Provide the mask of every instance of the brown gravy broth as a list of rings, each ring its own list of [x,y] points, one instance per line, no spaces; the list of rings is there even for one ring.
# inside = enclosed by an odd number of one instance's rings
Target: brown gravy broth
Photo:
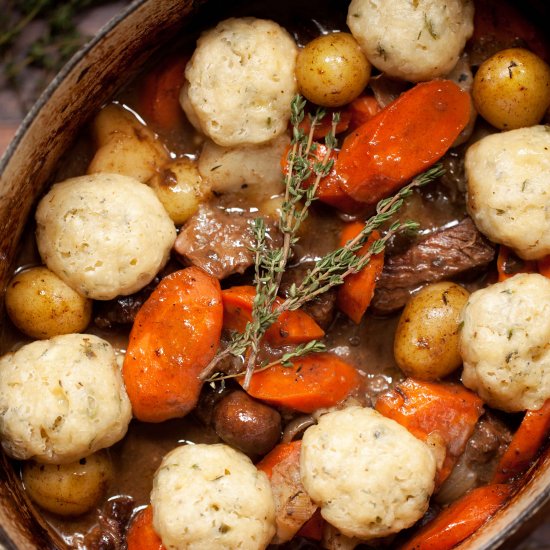
[[[154,473],[164,455],[177,445],[187,442],[201,442],[212,443],[220,441],[212,429],[203,425],[192,413],[188,417],[157,424],[146,424],[132,420],[127,436],[110,450],[116,474],[105,498],[127,495],[132,496],[136,510],[148,503]],[[326,341],[329,350],[351,363],[365,375],[368,398],[373,398],[403,377],[396,365],[393,356],[393,340],[398,314],[386,317],[367,314],[358,326],[339,313],[327,332]],[[292,10],[285,2],[265,3],[259,1],[245,7],[241,4],[216,2],[193,21],[193,32],[180,44],[173,45],[162,54],[169,55],[181,50],[182,55],[190,55],[199,28],[204,29],[229,16],[249,15],[273,19],[289,30],[301,45],[325,31],[344,30],[347,4],[330,0],[316,1],[313,13],[309,1],[292,2]],[[414,219],[420,223],[420,234],[430,233],[439,228],[455,223],[465,215],[464,204],[456,200],[456,191],[438,182],[414,193],[399,216],[403,219]],[[304,229],[294,262],[299,263],[300,259],[317,259],[337,246],[340,229],[347,217],[321,205],[315,205]],[[151,125],[170,150],[174,158],[183,155],[195,157],[200,147],[200,139],[183,119],[178,129],[168,134]],[[67,155],[54,181],[84,173],[93,152],[93,147],[86,130]],[[99,511],[96,510],[76,519],[62,519],[51,514],[44,514],[47,519],[69,544],[76,545],[78,540],[98,522]],[[114,98],[140,115],[136,98],[140,83],[139,76]],[[125,348],[129,331],[106,331],[91,325],[88,330],[107,339],[122,353]],[[40,262],[33,243],[33,230],[31,226],[18,263],[18,269]],[[28,341],[7,322],[3,344],[3,352]],[[239,199],[238,208],[254,208],[243,195]],[[469,283],[473,287],[484,284],[482,278]],[[390,245],[399,248],[403,243],[399,238]],[[251,277],[243,276],[239,284],[251,281]],[[149,66],[155,66],[156,58]],[[222,286],[230,286],[226,280]]]

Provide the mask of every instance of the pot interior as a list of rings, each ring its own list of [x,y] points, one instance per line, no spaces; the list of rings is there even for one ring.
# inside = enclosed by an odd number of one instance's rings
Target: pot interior
[[[0,162],[0,232],[2,259],[0,266],[0,279],[4,288],[12,273],[29,214],[70,149],[80,130],[94,113],[118,91],[126,86],[157,51],[172,42],[192,44],[198,35],[197,28],[205,28],[229,15],[271,16],[281,23],[296,24],[296,14],[305,13],[310,4],[307,0],[283,2],[267,7],[261,1],[228,3],[220,1],[164,0],[137,0],[123,13],[113,21],[67,65],[45,92],[24,122],[14,141]],[[39,548],[43,549],[67,547],[66,543],[29,501],[21,487],[19,477],[10,460],[3,453],[0,458],[0,540],[7,549]],[[496,548],[509,540],[541,510],[550,499],[550,455],[547,451],[540,459],[523,488],[506,507],[472,537],[458,547],[465,549]],[[550,6],[543,1],[532,0],[520,4],[533,20],[547,23],[550,18]],[[319,31],[304,20],[304,36],[310,31],[312,37]]]

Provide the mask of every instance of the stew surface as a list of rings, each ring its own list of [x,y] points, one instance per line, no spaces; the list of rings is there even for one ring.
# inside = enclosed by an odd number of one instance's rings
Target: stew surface
[[[546,442],[546,430],[521,470],[498,477],[504,455],[517,444],[521,454],[525,450],[513,435],[528,415],[533,415],[550,395],[545,394],[550,364],[543,363],[541,378],[542,401],[537,407],[521,406],[510,409],[490,405],[480,389],[469,406],[460,393],[456,419],[445,420],[446,433],[439,433],[438,420],[417,421],[425,402],[415,402],[410,412],[405,405],[427,392],[426,403],[442,402],[426,413],[441,419],[453,409],[454,398],[444,392],[466,391],[461,382],[462,370],[457,364],[444,374],[427,374],[417,366],[398,367],[398,338],[406,317],[426,316],[420,324],[431,322],[423,309],[403,309],[419,291],[444,282],[456,283],[470,294],[524,272],[545,272],[543,262],[549,252],[526,258],[519,246],[507,246],[482,229],[466,198],[465,154],[472,144],[507,129],[476,116],[475,125],[437,157],[446,173],[424,186],[413,189],[397,214],[379,228],[382,236],[392,233],[391,222],[415,220],[415,231],[396,231],[385,243],[384,259],[368,308],[357,323],[346,315],[338,285],[301,308],[321,331],[325,352],[355,368],[362,381],[329,410],[343,410],[356,406],[375,409],[405,426],[418,438],[432,445],[437,462],[436,489],[425,514],[411,530],[365,541],[360,535],[338,544],[325,533],[324,543],[306,531],[282,541],[285,548],[375,546],[400,547],[432,518],[440,518],[439,532],[445,532],[445,509],[479,487],[501,493],[478,496],[480,502],[498,503],[492,512],[479,511],[483,521],[504,503]],[[178,100],[184,67],[193,54],[198,33],[230,17],[255,17],[274,21],[287,31],[301,49],[317,37],[350,30],[345,23],[349,5],[323,0],[312,9],[307,2],[270,4],[259,2],[229,6],[218,3],[195,16],[185,37],[166,48],[94,118],[68,153],[53,181],[59,182],[88,173],[116,172],[135,177],[144,157],[153,167],[153,176],[144,178],[157,192],[178,183],[178,171],[170,164],[182,159],[194,167],[205,161],[206,136],[192,125],[182,110],[170,111],[171,78],[176,78]],[[113,469],[100,500],[88,511],[75,517],[41,512],[70,545],[79,548],[124,548],[127,526],[138,511],[149,505],[154,475],[166,454],[181,445],[225,442],[243,450],[256,464],[276,445],[302,439],[303,432],[322,417],[326,407],[303,410],[258,397],[272,412],[257,413],[250,404],[229,404],[228,398],[240,399],[242,380],[235,377],[245,366],[247,358],[228,356],[217,365],[218,376],[204,384],[198,402],[186,416],[152,423],[132,418],[126,435],[108,450]],[[222,293],[254,284],[251,225],[258,214],[266,220],[268,245],[276,249],[282,241],[280,230],[281,184],[229,183],[231,178],[209,185],[203,169],[202,180],[184,220],[176,222],[178,236],[159,272],[139,290],[93,300],[91,322],[81,331],[109,341],[122,364],[135,318],[163,278],[196,265],[220,281]],[[322,199],[312,203],[280,283],[280,300],[292,295],[292,283],[299,285],[314,264],[343,244],[341,234],[356,221],[363,225],[377,208],[353,191],[351,208],[337,208]],[[543,57],[549,46],[540,43],[540,32],[526,20],[509,22],[515,10],[495,2],[476,2],[475,30],[449,79],[471,96],[473,77],[483,62],[499,51],[520,46]],[[359,97],[372,99],[378,112],[417,88],[413,80],[434,82],[432,78],[395,78],[369,64],[372,76]],[[344,151],[368,121],[356,122],[356,97],[328,111],[340,111],[348,126],[337,135],[340,167]],[[275,362],[296,346],[282,328],[277,339],[263,341],[257,364]],[[16,274],[46,262],[37,251],[33,223],[24,244]],[[34,340],[10,324],[4,339],[4,352],[13,351]],[[219,349],[229,346],[236,326],[230,326],[227,294]],[[250,155],[232,162],[217,150],[210,164],[212,175],[225,164],[247,164]],[[257,434],[242,434],[246,422],[236,425],[244,414],[260,424]],[[108,147],[130,126],[135,136],[110,151]],[[471,427],[460,433],[452,431],[471,414],[475,414]],[[507,31],[497,33],[488,22],[488,13],[496,17]],[[411,141],[430,141],[421,128],[413,128]],[[548,111],[537,120],[518,126],[530,128],[548,122]],[[457,336],[466,320],[453,320],[449,334]],[[426,18],[424,32],[437,38],[436,25]],[[443,342],[443,354],[458,345],[450,337]],[[230,322],[242,323],[241,301]],[[269,161],[269,173],[280,169],[279,161]],[[394,404],[401,397],[405,404],[402,409]],[[444,300],[454,287],[444,287]],[[403,353],[407,360],[411,355],[409,347]],[[485,101],[477,99],[477,111]],[[505,362],[514,361],[513,351]],[[103,147],[106,160],[98,155]],[[550,98],[549,83],[544,94]]]

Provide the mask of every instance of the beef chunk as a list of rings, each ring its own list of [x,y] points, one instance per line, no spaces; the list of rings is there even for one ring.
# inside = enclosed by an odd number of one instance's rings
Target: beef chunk
[[[254,263],[254,255],[250,248],[254,245],[253,220],[259,215],[242,210],[230,211],[208,204],[201,206],[198,212],[188,220],[182,228],[174,245],[174,249],[184,263],[198,266],[216,278],[221,279],[236,273],[242,273]],[[267,242],[269,246],[280,246],[282,242],[281,235],[272,222],[266,219],[267,233]]]
[[[488,483],[492,477],[498,461],[507,448],[511,440],[512,436],[510,429],[500,420],[493,414],[488,412],[481,418],[467,444],[461,459],[470,464],[472,470],[476,470],[479,478],[482,483]]]
[[[89,550],[122,550],[126,548],[125,537],[126,530],[134,509],[134,502],[132,498],[128,496],[119,496],[109,499],[100,512],[98,524],[94,527],[84,536],[83,543],[83,547]]]
[[[132,325],[136,315],[140,308],[150,295],[156,285],[151,284],[140,291],[134,294],[127,296],[120,296],[112,300],[96,302],[96,310],[94,318],[94,323],[100,328],[111,328],[121,325]]]
[[[412,293],[424,284],[440,281],[486,265],[494,259],[494,248],[477,229],[470,218],[466,218],[458,224],[448,228],[442,229],[415,243],[402,253],[387,257],[382,274],[377,284],[372,303],[373,309],[379,313],[389,313],[404,306]]]
[[[442,486],[436,498],[439,503],[445,504],[459,498],[471,488],[487,484],[492,480],[500,459],[507,448],[512,438],[512,434],[509,428],[493,413],[487,411],[479,420],[473,433],[467,443],[464,451],[450,475]]]
[[[141,290],[133,294],[126,296],[119,296],[111,300],[101,301],[94,302],[94,322],[99,328],[108,329],[120,326],[129,325],[133,324],[136,315],[143,304],[149,297],[162,278],[177,270],[181,266],[176,262],[170,261],[154,279]]]
[[[336,306],[337,291],[333,288],[310,301],[305,304],[301,309],[307,313],[325,330],[330,326],[335,316]],[[314,262],[305,262],[297,265],[286,270],[281,280],[280,293],[287,298],[289,290],[292,284],[300,285],[306,275],[308,270],[314,267]]]

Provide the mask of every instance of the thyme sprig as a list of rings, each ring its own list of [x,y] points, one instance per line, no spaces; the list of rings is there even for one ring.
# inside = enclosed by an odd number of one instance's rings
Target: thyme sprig
[[[284,311],[298,309],[306,303],[335,286],[342,284],[347,276],[358,272],[368,264],[372,256],[382,252],[393,235],[403,231],[415,231],[419,225],[414,221],[394,222],[383,236],[372,243],[369,249],[365,254],[358,257],[357,253],[364,244],[372,232],[390,220],[401,208],[405,199],[410,196],[414,188],[423,186],[444,174],[444,170],[441,165],[437,164],[417,177],[391,197],[381,200],[377,205],[376,214],[367,221],[362,231],[353,239],[349,241],[343,246],[331,252],[316,262],[313,268],[309,271],[299,286],[292,285],[289,290],[289,296],[274,312],[280,314]]]
[[[316,145],[313,141],[314,128],[326,114],[320,109],[311,118],[310,131],[306,135],[301,129],[304,113],[305,101],[297,95],[291,105],[293,133],[292,146],[288,156],[288,166],[285,176],[285,198],[282,208],[280,228],[284,236],[283,247],[272,250],[267,247],[265,222],[260,217],[254,222],[255,247],[255,279],[256,293],[253,305],[252,317],[242,333],[234,333],[227,347],[216,355],[199,377],[215,381],[241,376],[243,372],[232,374],[217,373],[209,379],[220,360],[229,355],[245,357],[243,388],[247,389],[253,374],[277,364],[290,367],[294,359],[310,353],[324,351],[324,344],[316,340],[297,346],[275,362],[261,365],[256,364],[261,340],[268,329],[283,312],[297,309],[335,286],[342,284],[347,276],[358,272],[368,264],[372,256],[382,252],[393,235],[399,232],[415,230],[419,224],[409,221],[392,223],[383,236],[373,242],[365,254],[357,254],[374,230],[387,223],[399,210],[414,188],[421,187],[445,173],[440,164],[436,165],[417,177],[391,197],[380,201],[377,206],[375,215],[368,220],[360,233],[344,245],[319,259],[299,285],[294,284],[290,287],[287,298],[277,305],[275,301],[278,293],[282,275],[292,252],[292,248],[298,240],[297,231],[308,214],[308,208],[315,199],[316,192],[321,178],[329,174],[333,164],[331,153],[336,146],[335,133],[338,116],[333,116],[332,129],[325,140],[326,150],[320,160],[316,154]],[[304,182],[311,178],[315,174],[312,184],[305,186]]]
[[[338,112],[332,115],[332,126],[325,139],[326,150],[322,158],[318,158],[317,144],[313,140],[314,131],[326,114],[324,109],[318,108],[314,114],[309,115],[309,130],[306,134],[302,128],[306,102],[301,96],[296,95],[291,104],[291,121],[293,132],[290,151],[287,158],[288,164],[285,174],[285,195],[281,210],[279,228],[283,235],[283,244],[281,248],[271,249],[266,244],[266,229],[264,220],[260,218],[255,219],[253,228],[256,244],[252,250],[255,256],[255,273],[254,282],[256,289],[252,312],[252,320],[247,324],[243,333],[235,333],[225,350],[217,354],[200,375],[201,379],[207,379],[221,360],[229,355],[240,356],[247,354],[244,388],[248,387],[254,368],[259,350],[260,342],[268,328],[274,323],[279,314],[274,314],[274,304],[287,263],[292,253],[292,248],[298,240],[297,234],[301,225],[307,217],[309,207],[316,198],[316,193],[320,180],[331,171],[333,164],[331,153],[336,145],[335,132],[339,117]],[[295,348],[293,357],[300,353],[299,348]],[[304,183],[310,181],[309,186]]]

